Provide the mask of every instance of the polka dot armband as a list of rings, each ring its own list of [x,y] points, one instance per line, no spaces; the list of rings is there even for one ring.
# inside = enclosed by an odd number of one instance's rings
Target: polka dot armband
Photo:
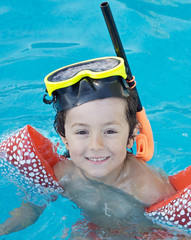
[[[22,185],[25,191],[33,191],[32,194],[36,191],[40,193],[55,192],[62,192],[64,191],[60,186],[54,174],[53,165],[59,161],[67,159],[57,154],[56,148],[50,141],[29,125],[28,125],[17,133],[6,140],[0,144],[0,172],[10,179],[15,183],[16,182]]]
[[[175,175],[171,176],[168,177],[170,181],[177,191],[178,192],[174,195],[163,201],[153,205],[147,208],[145,212],[145,215],[152,220],[152,221],[165,227],[174,229],[185,234],[186,232],[189,236],[191,233],[191,166]]]

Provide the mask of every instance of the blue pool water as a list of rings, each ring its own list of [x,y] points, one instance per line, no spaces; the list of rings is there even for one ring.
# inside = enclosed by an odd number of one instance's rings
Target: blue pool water
[[[8,0],[0,2],[0,87],[0,108],[1,112],[0,125],[0,140],[4,139],[18,129],[28,124],[35,127],[55,142],[60,141],[53,128],[54,110],[42,102],[45,87],[43,80],[45,75],[58,68],[75,62],[103,56],[115,55],[113,48],[99,5],[101,1],[91,0],[87,1],[81,0],[35,0],[21,1]],[[123,43],[132,72],[136,78],[138,91],[152,126],[155,143],[155,151],[154,156],[150,163],[164,169],[169,175],[178,172],[191,164],[191,27],[191,0],[111,0],[109,1]],[[4,237],[0,237],[0,239],[60,239],[64,235],[63,228],[67,234],[75,222],[82,217],[79,209],[72,202],[60,197],[56,202],[51,203],[36,224],[20,232]],[[22,193],[6,179],[0,176],[0,204],[1,220],[6,219],[10,210],[19,206],[22,200]]]

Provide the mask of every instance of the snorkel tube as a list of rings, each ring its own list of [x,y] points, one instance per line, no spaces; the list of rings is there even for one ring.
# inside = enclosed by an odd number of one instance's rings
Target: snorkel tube
[[[146,113],[143,107],[142,106],[141,101],[136,88],[136,84],[135,79],[132,75],[127,59],[123,46],[121,42],[113,16],[108,2],[104,2],[100,5],[107,27],[110,34],[116,54],[118,57],[122,57],[124,60],[125,65],[126,69],[127,77],[126,81],[131,89],[136,92],[138,100],[137,111],[137,119],[141,126],[140,131],[136,139],[137,151],[137,152],[136,156],[146,161],[148,161],[152,158],[154,151],[154,143],[152,131],[150,123],[148,119],[147,118]]]

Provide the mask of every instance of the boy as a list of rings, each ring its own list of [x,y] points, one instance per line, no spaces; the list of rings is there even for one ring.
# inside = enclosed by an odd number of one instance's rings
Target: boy
[[[125,80],[126,76],[124,62],[122,58],[112,57],[107,57],[88,61],[71,65],[53,72],[45,78],[45,82],[49,95],[53,95],[53,100],[48,100],[44,96],[44,102],[49,103],[53,103],[57,112],[54,125],[68,151],[71,159],[68,161],[60,161],[53,166],[54,173],[59,183],[64,190],[63,196],[68,197],[87,213],[93,223],[99,226],[111,229],[115,229],[140,225],[138,231],[144,231],[142,230],[153,225],[143,217],[144,207],[155,203],[174,194],[175,190],[166,177],[161,174],[150,167],[142,160],[137,158],[127,150],[132,148],[138,131],[139,125],[136,118],[137,98],[133,90],[130,90]],[[43,211],[45,207],[39,207],[29,203],[25,203],[19,209],[15,209],[12,213],[12,217],[4,223],[0,225],[2,235],[25,228],[35,222]]]

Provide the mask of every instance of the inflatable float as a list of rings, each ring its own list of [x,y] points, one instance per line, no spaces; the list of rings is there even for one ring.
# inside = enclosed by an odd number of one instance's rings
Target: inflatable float
[[[5,176],[24,192],[27,192],[28,200],[34,203],[42,204],[42,205],[64,191],[58,183],[53,170],[53,165],[59,161],[67,159],[62,156],[57,154],[56,150],[58,149],[54,146],[48,138],[46,138],[33,128],[29,125],[27,125],[17,133],[10,137],[6,140],[0,143],[0,173]]]
[[[0,144],[0,164],[1,172],[10,177],[15,176],[15,172],[11,170],[12,165],[20,174],[19,178],[23,177],[25,182],[27,182],[27,186],[30,186],[32,192],[37,191],[33,189],[38,189],[38,193],[42,195],[48,193],[54,194],[57,193],[61,193],[64,191],[60,186],[54,174],[53,165],[59,161],[68,161],[68,159],[60,155],[56,151],[57,147],[53,145],[50,140],[42,135],[31,126],[27,125],[17,133],[7,139]],[[161,225],[179,230],[189,234],[191,231],[191,166],[186,169],[168,178],[178,192],[174,195],[163,201],[153,205],[145,209],[145,215],[154,222]]]
[[[189,235],[191,232],[191,166],[189,166],[189,167],[182,171],[174,175],[168,177],[171,183],[177,191],[177,193],[169,198],[164,200],[145,209],[145,215],[151,219],[154,222],[163,226],[165,225],[169,227],[170,228],[174,228],[177,230],[183,230],[183,231],[188,233]]]

